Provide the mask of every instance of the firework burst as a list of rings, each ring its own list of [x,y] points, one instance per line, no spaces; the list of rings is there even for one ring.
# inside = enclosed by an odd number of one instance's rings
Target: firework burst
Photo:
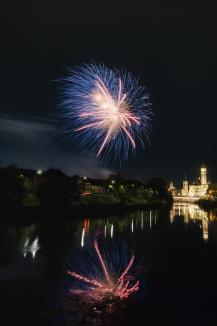
[[[146,88],[139,86],[138,79],[134,78],[131,73],[128,73],[117,70],[112,70],[103,65],[95,64],[86,64],[73,69],[69,69],[69,73],[67,77],[63,79],[64,83],[62,91],[61,108],[63,108],[63,115],[66,120],[66,124],[63,131],[68,133],[78,140],[78,142],[86,148],[91,148],[97,158],[101,158],[107,161],[113,153],[113,160],[119,158],[121,162],[128,157],[130,151],[134,152],[138,142],[144,146],[150,129],[150,120],[151,114],[149,96]]]
[[[78,281],[79,281],[80,287],[74,287],[70,289],[70,293],[74,295],[78,295],[83,298],[101,301],[105,299],[109,296],[116,298],[122,299],[126,299],[134,293],[139,291],[140,281],[135,279],[135,278],[130,272],[134,263],[135,257],[133,254],[127,261],[126,256],[126,251],[124,255],[126,264],[121,263],[117,268],[117,262],[120,262],[118,255],[113,255],[112,260],[110,257],[110,262],[108,262],[109,258],[106,259],[105,253],[102,253],[99,247],[97,239],[95,239],[93,244],[95,256],[95,260],[92,260],[92,269],[94,272],[89,270],[89,268],[86,268],[86,273],[77,272],[69,270],[66,272],[69,276]]]

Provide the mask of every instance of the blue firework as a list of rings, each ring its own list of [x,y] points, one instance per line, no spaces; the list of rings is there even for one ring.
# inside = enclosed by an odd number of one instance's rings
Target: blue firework
[[[78,66],[73,69],[68,69],[68,75],[63,79],[61,103],[60,104],[66,123],[64,127],[64,132],[70,133],[85,149],[90,149],[96,157],[108,161],[112,157],[113,161],[118,158],[121,162],[127,159],[129,152],[135,153],[135,149],[139,142],[143,147],[149,135],[151,113],[149,95],[146,88],[139,85],[139,80],[130,73],[116,69],[112,70],[101,64],[96,64],[95,63]]]

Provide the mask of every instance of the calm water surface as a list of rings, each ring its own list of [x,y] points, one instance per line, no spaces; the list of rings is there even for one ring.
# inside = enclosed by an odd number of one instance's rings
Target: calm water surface
[[[2,325],[11,325],[15,323],[21,325],[68,325],[57,316],[56,320],[49,318],[49,308],[52,303],[51,294],[54,289],[58,289],[59,284],[64,274],[65,263],[69,258],[73,260],[73,256],[78,252],[84,250],[90,238],[100,231],[106,241],[117,243],[123,240],[128,243],[128,247],[134,249],[136,257],[143,257],[145,267],[148,272],[146,277],[148,286],[146,302],[131,309],[116,321],[117,325],[128,324],[141,325],[145,324],[156,325],[162,322],[173,325],[188,325],[192,324],[215,325],[217,321],[217,222],[216,217],[201,210],[197,205],[189,204],[175,204],[170,211],[155,210],[130,212],[122,216],[115,216],[96,218],[92,216],[85,216],[81,218],[72,215],[63,220],[44,219],[44,222],[36,223],[30,220],[22,225],[2,221],[0,231],[0,253],[1,315],[0,320]]]

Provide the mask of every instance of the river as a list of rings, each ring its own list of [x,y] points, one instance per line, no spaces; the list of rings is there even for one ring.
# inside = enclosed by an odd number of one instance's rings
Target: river
[[[75,325],[75,322],[69,323],[71,316],[56,309],[54,302],[57,297],[61,297],[64,292],[64,286],[62,281],[65,277],[67,264],[73,264],[74,258],[85,253],[86,247],[90,248],[92,239],[99,236],[99,242],[109,247],[111,243],[113,249],[123,243],[127,246],[129,251],[134,253],[137,260],[142,262],[145,283],[143,297],[136,306],[130,307],[113,320],[112,325],[136,325],[143,324],[156,325],[160,322],[165,322],[170,325],[187,325],[194,324],[213,325],[217,320],[216,300],[217,296],[217,220],[215,216],[207,213],[194,204],[175,203],[170,210],[144,210],[130,212],[122,216],[115,216],[96,218],[92,216],[85,216],[81,219],[74,216],[69,216],[63,220],[49,218],[39,222],[29,220],[22,223],[1,220],[0,237],[0,247],[1,325],[62,325]],[[101,324],[106,325],[107,320]]]

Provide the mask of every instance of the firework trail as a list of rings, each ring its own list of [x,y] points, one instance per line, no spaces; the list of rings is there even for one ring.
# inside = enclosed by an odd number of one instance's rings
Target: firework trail
[[[85,272],[80,272],[68,270],[67,273],[68,275],[79,282],[77,287],[72,287],[69,292],[74,295],[78,295],[83,298],[97,300],[104,300],[108,296],[115,297],[121,299],[126,299],[134,293],[139,291],[140,284],[140,280],[136,280],[132,272],[130,274],[130,270],[132,270],[135,259],[134,253],[131,255],[130,260],[126,254],[126,247],[121,254],[124,254],[124,260],[121,261],[119,254],[112,253],[112,257],[108,257],[99,247],[97,238],[96,237],[93,243],[94,255],[94,259],[91,258],[91,262],[92,264],[91,268],[85,266]]]
[[[149,96],[146,88],[139,86],[138,80],[130,73],[117,70],[111,70],[104,65],[96,64],[85,64],[69,70],[68,76],[63,79],[62,94],[60,106],[62,110],[66,123],[63,132],[69,133],[82,145],[86,148],[92,149],[96,157],[108,161],[113,153],[113,160],[119,158],[121,162],[126,160],[130,151],[134,152],[138,142],[144,146],[145,139],[148,139],[148,135],[150,128],[150,120],[151,114]]]

